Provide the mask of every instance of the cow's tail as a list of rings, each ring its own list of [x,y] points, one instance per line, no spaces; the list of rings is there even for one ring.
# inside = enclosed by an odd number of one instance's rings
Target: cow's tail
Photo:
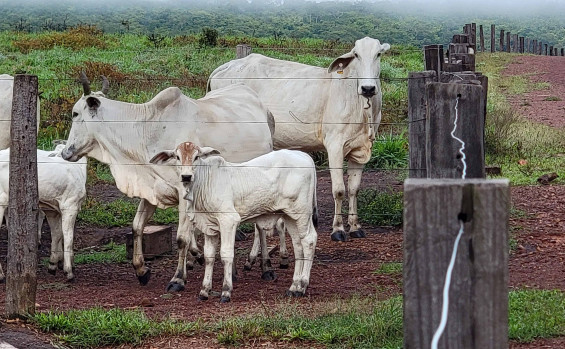
[[[313,205],[312,219],[314,227],[317,228],[318,224],[318,215],[317,198],[316,189],[317,181],[317,177],[315,167],[314,168],[314,176]]]

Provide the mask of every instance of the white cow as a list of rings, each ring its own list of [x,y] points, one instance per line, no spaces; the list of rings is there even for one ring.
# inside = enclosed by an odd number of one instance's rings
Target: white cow
[[[181,200],[184,190],[174,167],[152,165],[147,162],[150,157],[163,149],[173,148],[188,137],[200,143],[215,146],[232,161],[244,161],[272,151],[272,132],[274,125],[272,116],[260,101],[255,92],[244,85],[236,85],[214,91],[197,100],[187,97],[176,87],[170,87],[157,94],[151,101],[141,104],[126,103],[105,98],[108,83],[104,83],[102,92],[91,92],[88,80],[82,76],[84,94],[73,108],[73,121],[67,145],[62,154],[66,160],[75,161],[84,156],[89,156],[109,165],[118,188],[129,197],[142,198],[133,223],[133,265],[140,283],[145,286],[150,276],[150,270],[144,263],[142,248],[142,234],[145,224],[158,207],[162,208],[179,206],[179,223],[177,233],[177,242],[179,249],[179,262],[175,274],[167,287],[167,291],[181,291],[184,287],[186,276],[186,262],[188,251],[198,253],[198,248],[190,230],[190,224],[186,217],[186,200]]]
[[[61,152],[65,144],[56,146],[54,151],[37,150],[38,182],[39,204],[40,212],[39,217],[39,240],[41,235],[41,225],[46,216],[51,230],[51,251],[48,269],[50,273],[55,274],[58,264],[62,263],[67,280],[74,280],[73,265],[73,259],[74,227],[77,215],[86,196],[86,187],[87,167],[86,158],[75,164],[62,159]],[[0,223],[9,204],[9,167],[10,149],[0,150]],[[0,265],[0,280],[5,279]]]
[[[12,76],[5,74],[0,74],[0,149],[5,149],[10,147],[11,140],[10,135],[12,108],[12,106],[14,79]],[[40,108],[39,99],[38,97],[37,106],[37,119],[38,125],[40,118]]]
[[[242,163],[231,163],[218,156],[219,152],[211,147],[201,147],[186,141],[173,150],[166,150],[155,155],[149,162],[157,164],[165,164],[172,160],[180,167],[181,181],[185,185],[188,217],[205,236],[204,244],[205,272],[202,289],[198,298],[207,300],[212,287],[212,274],[217,245],[220,237],[220,256],[224,266],[224,278],[221,298],[221,302],[230,302],[232,287],[232,272],[236,229],[240,222],[248,221],[255,222],[258,230],[271,229],[279,218],[282,218],[293,243],[295,259],[295,267],[292,285],[286,294],[297,296],[303,296],[308,285],[317,238],[315,227],[317,220],[316,185],[316,171],[314,162],[308,154],[299,151],[281,150],[272,152]]]
[[[335,59],[328,69],[266,57],[258,54],[252,54],[244,58],[230,61],[215,69],[210,76],[207,89],[212,90],[236,83],[243,83],[257,91],[261,99],[273,114],[277,126],[273,137],[275,149],[297,149],[310,152],[323,150],[327,151],[332,183],[332,190],[335,203],[335,212],[333,222],[332,240],[341,241],[347,240],[342,217],[342,202],[345,196],[345,187],[343,175],[343,161],[347,159],[349,202],[349,236],[354,237],[366,237],[358,221],[357,210],[357,194],[360,186],[363,167],[370,159],[372,144],[381,119],[380,59],[382,54],[389,49],[391,45],[366,37],[357,41],[351,51]]]

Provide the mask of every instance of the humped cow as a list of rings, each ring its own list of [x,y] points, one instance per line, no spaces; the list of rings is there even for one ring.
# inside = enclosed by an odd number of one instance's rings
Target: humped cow
[[[60,144],[52,151],[37,150],[38,182],[39,206],[40,210],[39,219],[38,243],[41,235],[41,226],[46,216],[51,230],[51,249],[48,270],[54,275],[59,264],[63,263],[63,270],[68,280],[74,280],[73,265],[73,259],[74,227],[77,215],[86,196],[86,189],[87,167],[86,159],[82,159],[77,163],[70,163],[62,159],[61,154],[64,144]],[[9,177],[10,149],[0,150],[0,223],[9,204]],[[4,280],[4,275],[0,265],[0,280]]]
[[[188,138],[202,144],[208,144],[221,151],[231,161],[244,161],[272,151],[272,133],[275,125],[272,116],[252,89],[240,84],[213,91],[198,100],[185,96],[178,87],[170,87],[160,92],[149,102],[141,104],[126,103],[105,98],[109,84],[104,80],[102,92],[91,92],[89,80],[83,75],[81,79],[85,93],[73,107],[73,121],[66,148],[62,152],[63,158],[69,161],[76,161],[84,156],[89,156],[109,165],[118,189],[130,197],[137,197],[141,199],[133,224],[133,265],[140,283],[144,285],[149,281],[150,270],[144,263],[142,247],[142,234],[146,223],[158,207],[163,208],[179,206],[179,222],[177,232],[179,259],[176,272],[167,287],[167,291],[181,291],[185,286],[187,254],[189,250],[193,253],[199,252],[186,215],[186,200],[181,200],[184,189],[173,166],[156,166],[147,162],[150,157],[163,149],[170,149]]]
[[[348,224],[350,237],[366,237],[358,221],[357,208],[357,196],[361,181],[363,166],[370,160],[372,144],[381,119],[382,96],[380,82],[380,65],[381,55],[391,47],[388,43],[382,43],[376,39],[366,37],[357,41],[351,51],[335,59],[327,69],[298,63],[270,58],[259,54],[251,54],[244,58],[233,60],[216,68],[209,77],[208,90],[213,90],[237,83],[243,83],[255,90],[261,99],[273,114],[277,125],[273,139],[275,149],[297,149],[309,152],[327,150],[335,207],[331,239],[338,241],[344,241],[348,239],[342,219],[342,204],[345,194],[345,186],[343,174],[343,161],[347,159],[349,206]]]
[[[209,147],[200,147],[191,142],[184,142],[174,149],[160,152],[149,161],[156,164],[166,164],[173,160],[180,169],[180,177],[185,189],[184,197],[187,202],[187,215],[197,228],[204,233],[205,274],[199,297],[202,301],[208,299],[212,286],[212,272],[219,237],[220,241],[220,256],[224,266],[224,278],[220,302],[230,302],[232,287],[232,272],[236,229],[240,222],[255,222],[258,230],[272,229],[278,219],[282,219],[294,246],[295,267],[292,285],[287,292],[288,295],[301,296],[305,294],[309,281],[317,239],[315,227],[317,219],[316,184],[316,171],[314,162],[309,155],[300,151],[290,150],[274,151],[242,163],[227,162],[216,149]]]

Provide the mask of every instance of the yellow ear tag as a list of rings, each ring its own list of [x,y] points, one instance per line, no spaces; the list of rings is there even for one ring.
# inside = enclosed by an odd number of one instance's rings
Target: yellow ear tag
[[[339,67],[337,71],[338,74],[343,74],[343,63],[339,63]]]

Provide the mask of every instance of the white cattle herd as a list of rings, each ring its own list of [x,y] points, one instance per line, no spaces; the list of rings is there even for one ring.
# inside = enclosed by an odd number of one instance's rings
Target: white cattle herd
[[[61,262],[68,281],[73,279],[73,231],[76,217],[86,193],[86,156],[109,165],[118,189],[128,196],[141,199],[133,224],[134,243],[132,263],[139,282],[144,286],[149,280],[151,271],[145,264],[142,249],[142,235],[144,227],[157,208],[179,207],[179,220],[177,232],[178,265],[166,291],[182,291],[187,280],[187,264],[191,269],[195,260],[205,264],[205,273],[199,299],[208,299],[212,286],[212,270],[218,244],[225,272],[220,302],[231,300],[236,228],[243,222],[255,222],[255,240],[246,268],[254,261],[261,247],[263,278],[274,278],[267,252],[265,235],[277,227],[281,236],[281,257],[285,258],[284,231],[291,237],[294,253],[294,277],[286,295],[303,296],[309,283],[317,238],[316,170],[313,160],[306,152],[325,150],[328,154],[335,208],[331,238],[338,241],[365,236],[357,219],[357,198],[363,166],[370,160],[372,144],[381,118],[380,57],[391,45],[367,37],[356,41],[351,51],[335,59],[328,69],[275,59],[255,54],[223,64],[210,75],[207,95],[197,100],[187,97],[176,87],[167,88],[142,105],[107,99],[108,81],[103,77],[103,91],[93,92],[85,75],[80,75],[84,93],[72,109],[73,121],[68,140],[53,151],[38,151],[39,201],[51,229],[52,242],[49,271],[53,273]],[[0,121],[10,121],[13,79],[8,75],[0,75]],[[9,149],[0,151],[0,216],[8,205]],[[346,234],[342,216],[342,202],[345,197],[343,160],[348,160],[349,230]],[[9,148],[9,127],[0,127],[0,149]],[[203,257],[197,244],[198,232],[204,235]],[[0,266],[0,281],[4,277]],[[289,265],[284,260],[281,267]]]

